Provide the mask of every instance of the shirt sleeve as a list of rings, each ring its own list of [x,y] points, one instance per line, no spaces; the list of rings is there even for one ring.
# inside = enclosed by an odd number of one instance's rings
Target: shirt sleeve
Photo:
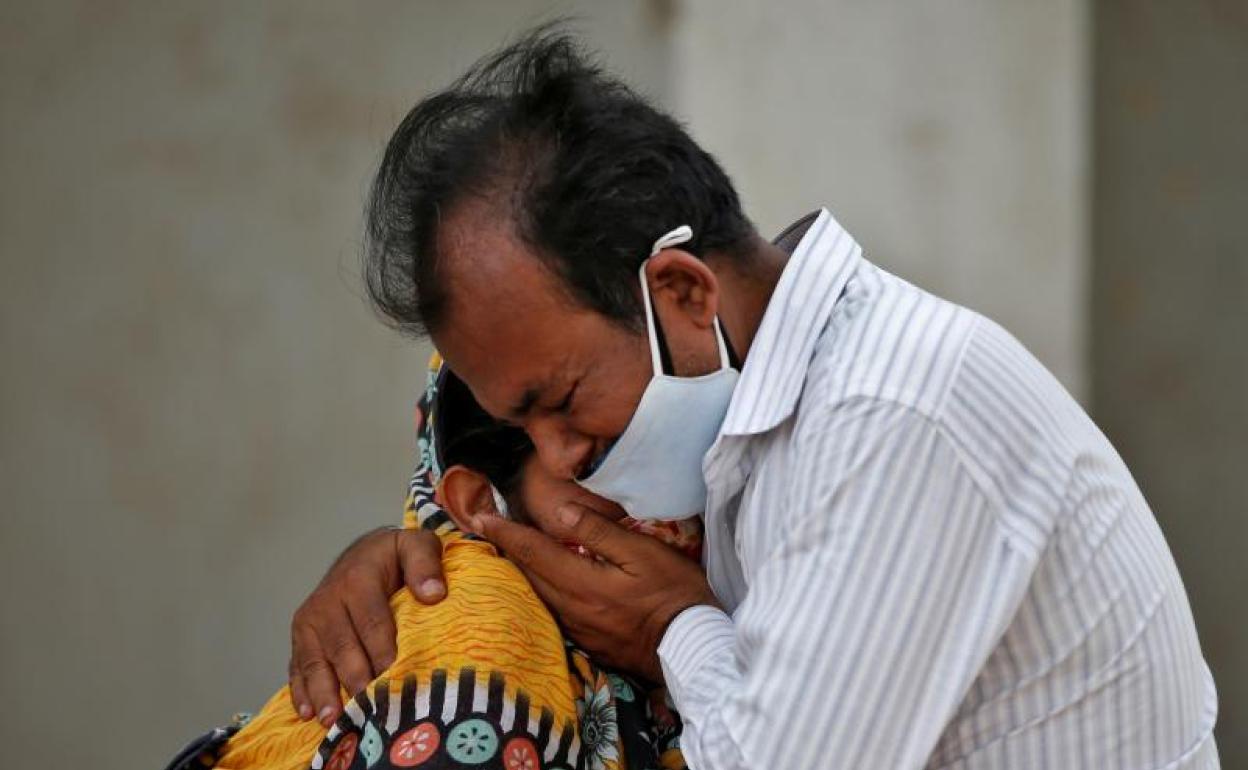
[[[773,547],[750,569],[748,594],[732,616],[706,605],[685,610],[672,621],[658,650],[667,682],[685,723],[680,745],[692,769],[869,767],[922,768],[1026,591],[1032,563],[1012,548],[1000,530],[992,505],[951,439],[937,422],[905,406],[867,399],[825,410],[794,430],[796,462],[785,492],[766,506],[767,526],[780,528]]]

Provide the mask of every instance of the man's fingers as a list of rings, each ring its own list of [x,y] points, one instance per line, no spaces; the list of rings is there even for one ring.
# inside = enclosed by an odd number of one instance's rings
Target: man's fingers
[[[294,664],[303,683],[306,695],[313,713],[321,724],[328,727],[337,719],[341,709],[341,702],[338,681],[333,668],[326,658],[313,632],[308,627],[295,631],[296,650],[299,657]]]
[[[540,598],[554,609],[557,614],[561,614],[566,604],[567,600],[565,593],[535,572],[520,563],[519,567],[534,590]]]
[[[643,554],[651,552],[650,548],[656,543],[652,538],[631,532],[587,507],[571,501],[561,504],[556,514],[560,535],[579,543],[612,564],[622,567],[636,561]]]
[[[475,518],[479,534],[504,550],[508,556],[532,576],[536,576],[550,586],[572,586],[593,577],[593,564],[588,560],[574,554],[565,547],[537,529],[510,521],[499,516],[479,516]]]
[[[401,587],[399,550],[400,536],[391,528],[380,528],[363,535],[338,557],[318,587],[296,612],[291,628],[292,651],[289,675],[292,701],[303,719],[314,716],[325,725],[330,725],[341,714],[341,692],[338,681],[354,693],[364,688],[374,677],[374,672],[388,667],[395,655],[395,627],[389,604],[389,596]]]
[[[405,529],[397,533],[395,543],[404,578],[404,582],[418,601],[427,604],[435,604],[444,598],[447,590],[442,567],[442,547],[440,539],[433,533],[426,530]]]
[[[303,677],[293,657],[288,663],[288,679],[292,704],[299,716],[300,720],[305,721],[313,716],[314,710],[308,697]]]
[[[353,695],[365,689],[373,677],[369,659],[350,619],[349,611],[345,605],[340,608],[341,617],[335,619],[330,629],[330,636],[321,636],[322,647],[348,694]]]
[[[383,587],[363,574],[354,579],[348,574],[348,580],[353,582],[351,598],[347,608],[351,622],[371,664],[370,673],[374,678],[393,663],[396,652],[396,629],[387,594]]]

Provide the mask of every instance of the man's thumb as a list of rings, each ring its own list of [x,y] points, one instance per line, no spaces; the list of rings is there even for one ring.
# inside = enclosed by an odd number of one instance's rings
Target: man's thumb
[[[396,535],[396,549],[403,572],[404,582],[418,601],[427,604],[437,603],[445,597],[447,590],[442,565],[442,545],[440,539],[434,534],[426,530],[404,529]]]

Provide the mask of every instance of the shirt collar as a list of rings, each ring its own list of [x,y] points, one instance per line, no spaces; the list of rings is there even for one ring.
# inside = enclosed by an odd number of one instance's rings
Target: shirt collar
[[[789,258],[773,293],[758,329],[750,345],[742,371],[721,430],[722,435],[752,435],[770,430],[787,418],[795,409],[811,360],[814,347],[846,283],[861,259],[862,249],[825,208],[819,210]]]

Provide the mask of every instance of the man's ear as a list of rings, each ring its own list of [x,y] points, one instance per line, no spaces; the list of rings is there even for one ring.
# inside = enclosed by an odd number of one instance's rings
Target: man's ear
[[[719,351],[713,329],[720,299],[718,279],[706,264],[695,256],[678,248],[668,248],[650,258],[645,267],[645,273],[654,306],[671,354],[674,373],[680,376],[696,376],[719,369]]]
[[[486,476],[463,465],[455,465],[444,472],[436,492],[436,500],[448,514],[459,529],[465,532],[473,531],[469,525],[470,517],[481,515],[500,515],[494,504],[490,483]]]
[[[652,297],[657,303],[676,307],[696,325],[709,329],[714,318],[718,314],[719,284],[714,272],[701,260],[692,254],[678,248],[669,248],[663,250],[648,260],[645,270]]]

